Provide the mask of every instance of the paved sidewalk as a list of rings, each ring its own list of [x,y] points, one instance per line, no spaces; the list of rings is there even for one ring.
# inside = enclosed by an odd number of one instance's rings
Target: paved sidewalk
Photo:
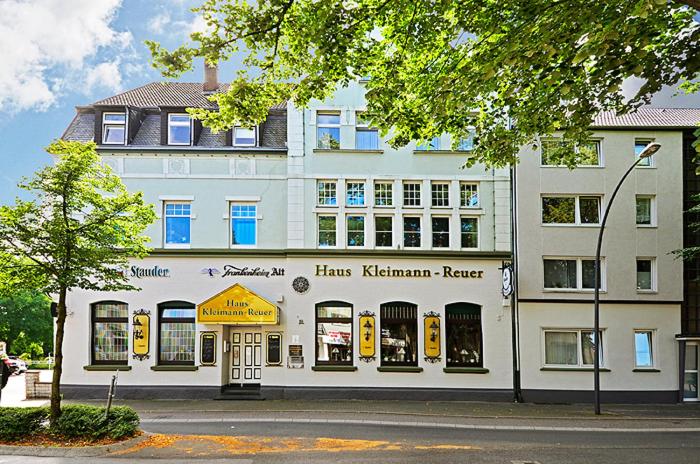
[[[2,391],[2,396],[0,399],[0,406],[5,407],[23,407],[42,406],[48,404],[48,400],[26,400],[25,383],[25,374],[20,375],[12,375],[8,381],[8,383]],[[39,374],[42,381],[51,381],[52,371],[44,370]]]

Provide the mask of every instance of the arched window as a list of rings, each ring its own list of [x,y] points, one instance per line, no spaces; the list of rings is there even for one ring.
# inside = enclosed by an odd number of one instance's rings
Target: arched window
[[[91,324],[92,338],[91,363],[105,365],[127,365],[129,348],[128,343],[129,339],[128,328],[128,305],[122,302],[114,301],[102,301],[91,304]]]
[[[446,305],[446,367],[483,367],[482,329],[481,324],[481,307],[475,304],[460,302]]]
[[[352,350],[353,346],[353,307],[350,303],[338,301],[328,301],[316,304],[316,365],[353,365],[353,360]]]
[[[417,304],[405,302],[391,302],[380,305],[381,356],[381,366],[417,366],[419,349],[417,325]]]
[[[158,305],[158,365],[194,365],[195,357],[195,305],[189,302],[177,301],[170,301]]]

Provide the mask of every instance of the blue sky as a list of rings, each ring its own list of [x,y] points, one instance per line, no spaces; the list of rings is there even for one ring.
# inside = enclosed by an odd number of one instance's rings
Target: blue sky
[[[28,176],[51,160],[43,149],[54,139],[60,137],[74,115],[76,105],[85,105],[110,95],[163,78],[149,64],[150,55],[143,42],[147,39],[157,40],[171,48],[186,40],[189,32],[203,29],[202,21],[189,11],[200,0],[0,0],[0,48],[3,52],[3,64],[0,68],[0,203],[11,203],[21,192],[15,185],[24,176]],[[673,91],[667,90],[655,98],[655,106],[700,107],[700,95],[673,98]],[[195,69],[178,80],[184,81],[202,81],[201,63],[197,63]],[[237,63],[225,63],[220,70],[220,77],[223,81],[237,67]],[[630,93],[635,86],[631,81],[627,89]]]

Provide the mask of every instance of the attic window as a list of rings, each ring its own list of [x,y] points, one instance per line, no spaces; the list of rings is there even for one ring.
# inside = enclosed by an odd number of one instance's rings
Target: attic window
[[[178,114],[174,113],[168,115],[168,145],[191,145],[191,120],[189,114]]]
[[[102,140],[102,144],[119,144],[123,145],[125,143],[126,123],[126,113],[103,113]]]
[[[256,128],[234,127],[233,132],[233,145],[241,147],[251,147],[256,146]]]

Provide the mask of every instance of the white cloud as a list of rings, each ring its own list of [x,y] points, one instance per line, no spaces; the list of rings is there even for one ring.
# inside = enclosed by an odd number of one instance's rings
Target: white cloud
[[[71,89],[88,89],[99,86],[111,89],[121,86],[121,77],[116,60],[101,63],[91,68],[91,63],[100,51],[118,52],[130,49],[132,38],[131,33],[116,31],[111,24],[121,4],[121,0],[1,0],[0,5],[0,81],[0,110],[10,112],[32,109],[44,110],[55,103],[61,92]]]
[[[155,34],[164,34],[167,25],[168,27],[171,23],[171,17],[169,13],[163,12],[153,17],[148,23],[148,27],[149,31]]]

